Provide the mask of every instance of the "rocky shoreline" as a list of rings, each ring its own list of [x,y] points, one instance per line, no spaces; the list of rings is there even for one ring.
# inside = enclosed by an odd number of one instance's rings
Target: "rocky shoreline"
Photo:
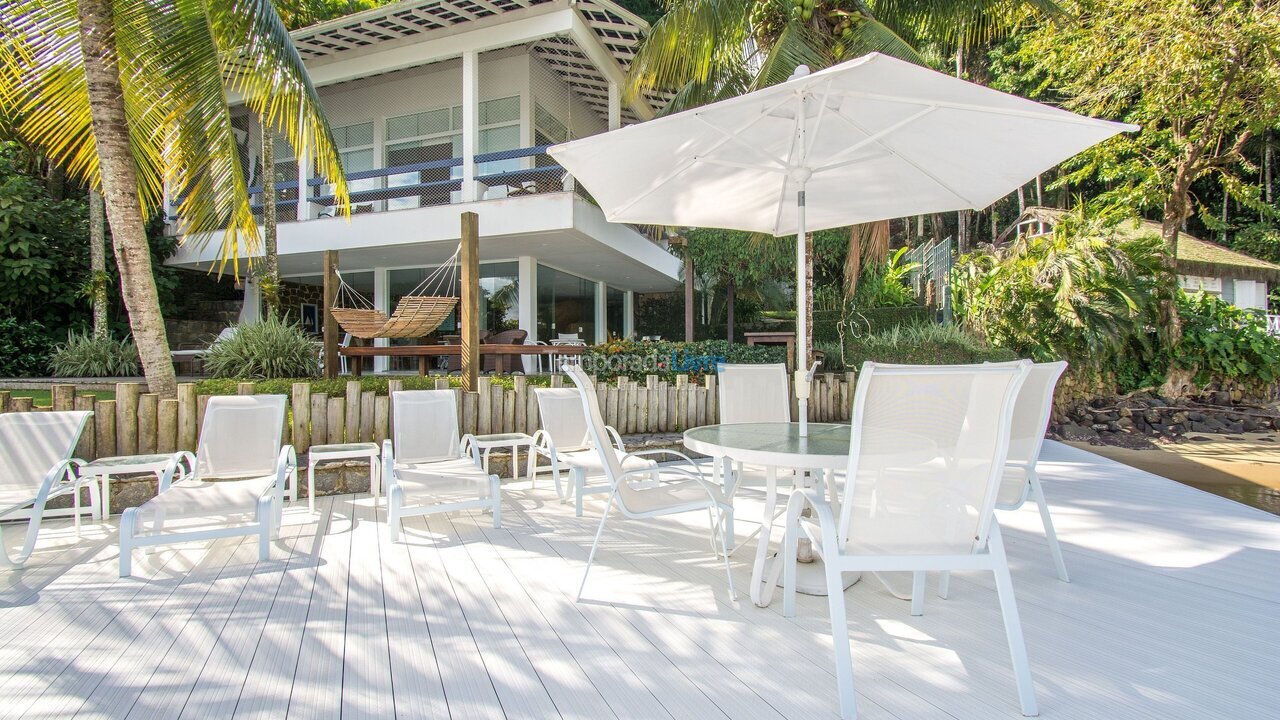
[[[1049,437],[1059,440],[1139,449],[1152,447],[1157,443],[1177,443],[1196,440],[1201,433],[1220,434],[1244,439],[1246,434],[1265,442],[1275,442],[1274,434],[1280,429],[1280,406],[1247,403],[1232,393],[1224,391],[1197,397],[1167,400],[1151,393],[1141,392],[1119,397],[1102,397],[1058,411],[1049,428]]]

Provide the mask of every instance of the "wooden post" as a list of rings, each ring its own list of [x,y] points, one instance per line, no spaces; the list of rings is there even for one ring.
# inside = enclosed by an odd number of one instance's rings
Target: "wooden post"
[[[491,416],[492,406],[489,389],[490,385],[490,378],[484,377],[476,379],[477,406],[478,410],[476,434],[482,435],[489,434],[496,431],[491,429]]]
[[[192,383],[183,383],[178,385],[177,401],[178,407],[177,450],[196,451],[198,429],[197,420],[197,402],[196,385]]]
[[[373,442],[375,438],[375,391],[371,390],[362,392],[360,398],[359,442]]]
[[[115,454],[116,446],[116,429],[115,424],[116,418],[115,409],[117,400],[100,400],[95,403],[94,430],[96,457],[107,457]]]
[[[171,453],[177,451],[177,436],[178,400],[171,398],[160,399],[158,407],[156,449],[160,453]]]
[[[334,250],[326,250],[323,254],[323,345],[324,373],[326,378],[333,379],[337,377],[339,362],[338,357],[339,327],[330,310],[336,302],[338,290],[338,252]]]
[[[345,442],[345,399],[341,397],[328,398],[327,418],[328,422],[328,444],[339,444]]]
[[[374,402],[374,436],[373,441],[381,446],[382,442],[390,437],[390,396],[376,396]]]
[[[461,369],[462,389],[466,392],[474,392],[478,390],[477,382],[481,360],[479,352],[479,240],[478,215],[473,212],[464,212],[461,216],[461,247],[460,251],[461,281]]]
[[[51,389],[51,400],[52,410],[57,411],[68,411],[73,410],[75,401],[75,386],[70,384],[54,384]]]
[[[309,383],[303,382],[292,384],[292,443],[299,454],[306,453],[311,443],[311,387]]]
[[[142,393],[138,399],[137,422],[137,452],[143,455],[154,454],[156,450],[159,395],[152,393]]]
[[[359,442],[360,418],[360,401],[361,387],[360,382],[355,380],[346,382],[345,405],[345,434],[339,436],[336,442]]]
[[[328,396],[324,393],[313,393],[310,397],[311,408],[310,412],[311,428],[311,445],[321,445],[329,443],[327,418]]]
[[[9,412],[11,403],[11,391],[0,391],[0,413]]]
[[[117,383],[116,388],[116,455],[133,455],[138,453],[138,408],[142,385],[137,383]]]
[[[237,382],[237,394],[243,396],[250,396],[255,394],[255,387],[253,382]]]
[[[91,417],[82,434],[76,450],[74,456],[81,459],[88,460],[96,459],[96,435],[94,418]],[[78,411],[84,411],[95,412],[96,397],[87,393],[74,397],[74,409]]]

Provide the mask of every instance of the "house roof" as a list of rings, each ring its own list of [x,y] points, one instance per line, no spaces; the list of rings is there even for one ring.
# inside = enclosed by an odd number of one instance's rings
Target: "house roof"
[[[462,29],[465,25],[541,6],[572,7],[622,71],[626,71],[649,24],[610,0],[403,0],[296,30],[291,33],[295,45],[305,61],[333,58],[349,52],[410,38],[423,42]],[[608,118],[608,78],[570,35],[544,38],[532,44],[531,52],[555,71],[563,81],[603,118]],[[634,108],[623,106],[623,122],[640,121]],[[664,103],[668,98],[654,95],[645,97],[649,110]]]
[[[1230,249],[1221,245],[1198,238],[1182,231],[1178,236],[1177,259],[1178,270],[1181,274],[1228,277],[1280,283],[1280,266]],[[1033,223],[1042,223],[1051,226],[1066,212],[1060,209],[1035,206],[1026,208],[1017,221],[1002,233],[998,240],[1002,242],[1017,231],[1017,227]],[[1133,237],[1149,234],[1162,235],[1161,223],[1145,219],[1131,224],[1122,223],[1117,229],[1122,236]]]

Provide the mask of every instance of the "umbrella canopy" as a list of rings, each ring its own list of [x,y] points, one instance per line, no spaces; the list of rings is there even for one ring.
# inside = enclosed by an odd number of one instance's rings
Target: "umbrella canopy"
[[[590,191],[610,221],[679,226],[714,227],[789,236],[798,232],[796,193],[804,182],[807,200],[806,229],[810,231],[918,214],[984,208],[1079,151],[1134,126],[1088,118],[961,80],[888,56],[874,53],[763,90],[622,129],[554,146],[548,152]]]
[[[984,208],[1077,152],[1134,126],[1088,118],[1000,92],[874,52],[810,75],[803,65],[789,81],[776,86],[634,126],[558,145],[547,151],[591,192],[609,221],[661,225],[726,228],[782,236],[918,214]],[[797,373],[807,366],[806,292],[797,291]],[[807,383],[797,376],[801,431],[805,435]],[[805,243],[797,242],[797,288],[805,287]]]

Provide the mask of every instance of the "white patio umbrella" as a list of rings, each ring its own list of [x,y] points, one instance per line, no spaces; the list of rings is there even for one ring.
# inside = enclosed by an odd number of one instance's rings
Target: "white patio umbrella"
[[[782,236],[911,215],[984,208],[1079,151],[1134,126],[1088,118],[971,83],[875,52],[810,75],[804,66],[786,83],[706,106],[552,147],[548,152],[591,192],[609,221],[660,225],[727,228]],[[797,371],[806,367],[805,243],[797,242]]]

